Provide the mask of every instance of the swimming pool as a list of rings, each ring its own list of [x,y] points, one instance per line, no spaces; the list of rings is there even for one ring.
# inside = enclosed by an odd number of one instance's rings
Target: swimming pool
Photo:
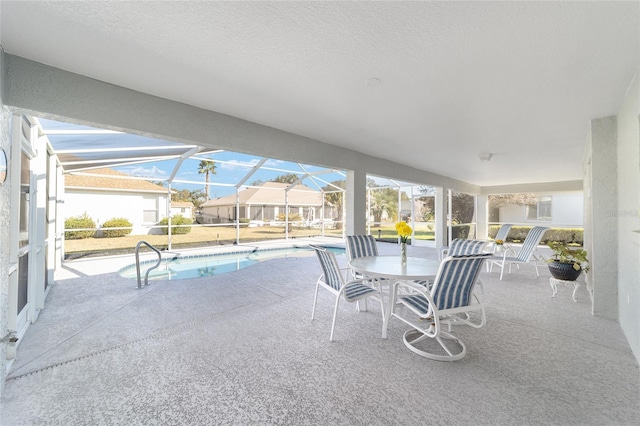
[[[269,259],[306,256],[312,255],[314,251],[309,247],[288,247],[290,248],[266,249],[257,249],[250,251],[245,251],[219,254],[189,255],[170,257],[165,257],[158,268],[153,270],[149,274],[149,280],[181,280],[218,275],[239,270]],[[137,279],[136,266],[132,264],[119,270],[119,274],[126,278]],[[140,262],[140,269],[142,278],[149,267],[153,267],[158,260],[154,259]],[[325,247],[336,254],[344,254],[346,249],[335,247]]]

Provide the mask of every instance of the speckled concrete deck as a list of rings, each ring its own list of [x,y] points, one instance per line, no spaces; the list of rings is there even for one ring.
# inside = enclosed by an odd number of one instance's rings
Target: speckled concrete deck
[[[400,339],[406,327],[398,321],[391,321],[388,340],[380,339],[380,309],[372,302],[368,312],[356,312],[351,304],[341,304],[334,342],[328,342],[333,301],[328,293],[321,291],[316,321],[310,321],[314,287],[321,270],[314,256],[270,260],[224,275],[180,281],[159,281],[138,291],[136,283],[113,272],[104,273],[97,261],[67,262],[49,293],[47,305],[21,342],[0,402],[1,425],[329,425],[470,424],[640,425],[640,377],[638,366],[617,322],[591,317],[589,298],[584,286],[578,290],[578,303],[572,302],[570,288],[561,288],[553,299],[546,270],[539,279],[526,267],[499,281],[497,272],[482,275],[489,324],[481,330],[455,329],[468,345],[467,357],[451,364],[420,358],[406,349]],[[409,254],[435,258],[435,250],[409,246]],[[105,261],[112,271],[131,262],[131,257]],[[397,245],[380,244],[381,253],[396,253]]]

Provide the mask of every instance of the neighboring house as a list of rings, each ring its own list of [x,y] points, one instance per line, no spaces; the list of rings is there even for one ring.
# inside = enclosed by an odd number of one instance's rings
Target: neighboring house
[[[132,179],[128,174],[105,168],[85,171],[84,174],[65,174],[65,192],[64,197],[64,218],[75,217],[87,213],[96,223],[98,227],[106,221],[115,218],[126,218],[133,224],[132,234],[141,235],[160,232],[150,228],[167,215],[167,189],[163,187],[144,180]]]
[[[509,223],[521,225],[527,224],[554,227],[572,227],[583,228],[583,192],[571,192],[569,193],[542,195],[537,196],[537,204],[533,205],[520,205],[512,204],[501,207],[495,211],[490,212],[489,218],[489,222]]]
[[[237,218],[244,219],[249,219],[252,224],[261,225],[267,222],[277,220],[279,214],[284,213],[288,204],[290,214],[299,214],[306,223],[318,222],[324,219],[331,220],[335,215],[331,206],[325,206],[324,218],[322,214],[323,193],[300,184],[288,191],[288,195],[285,195],[285,190],[291,185],[286,183],[267,182],[259,187],[254,187],[243,190],[238,193],[239,215],[237,215],[235,194],[207,201],[201,206],[202,212],[202,219],[204,223],[228,223],[235,222]]]
[[[193,215],[194,204],[189,201],[172,201],[170,204],[170,215],[173,216],[180,215],[186,218],[193,218],[194,214]]]

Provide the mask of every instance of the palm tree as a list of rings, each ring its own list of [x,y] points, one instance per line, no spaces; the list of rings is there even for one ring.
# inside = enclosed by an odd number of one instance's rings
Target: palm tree
[[[209,174],[216,174],[216,166],[213,160],[201,160],[198,166],[198,174],[205,174],[205,192],[206,200],[209,200]]]

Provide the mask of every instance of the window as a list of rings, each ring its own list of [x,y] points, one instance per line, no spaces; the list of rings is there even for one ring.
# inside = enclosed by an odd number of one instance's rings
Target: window
[[[143,197],[143,223],[154,223],[158,222],[158,199],[154,197]]]
[[[526,205],[526,214],[527,220],[536,221],[551,221],[551,208],[552,196],[538,196],[536,205]]]

